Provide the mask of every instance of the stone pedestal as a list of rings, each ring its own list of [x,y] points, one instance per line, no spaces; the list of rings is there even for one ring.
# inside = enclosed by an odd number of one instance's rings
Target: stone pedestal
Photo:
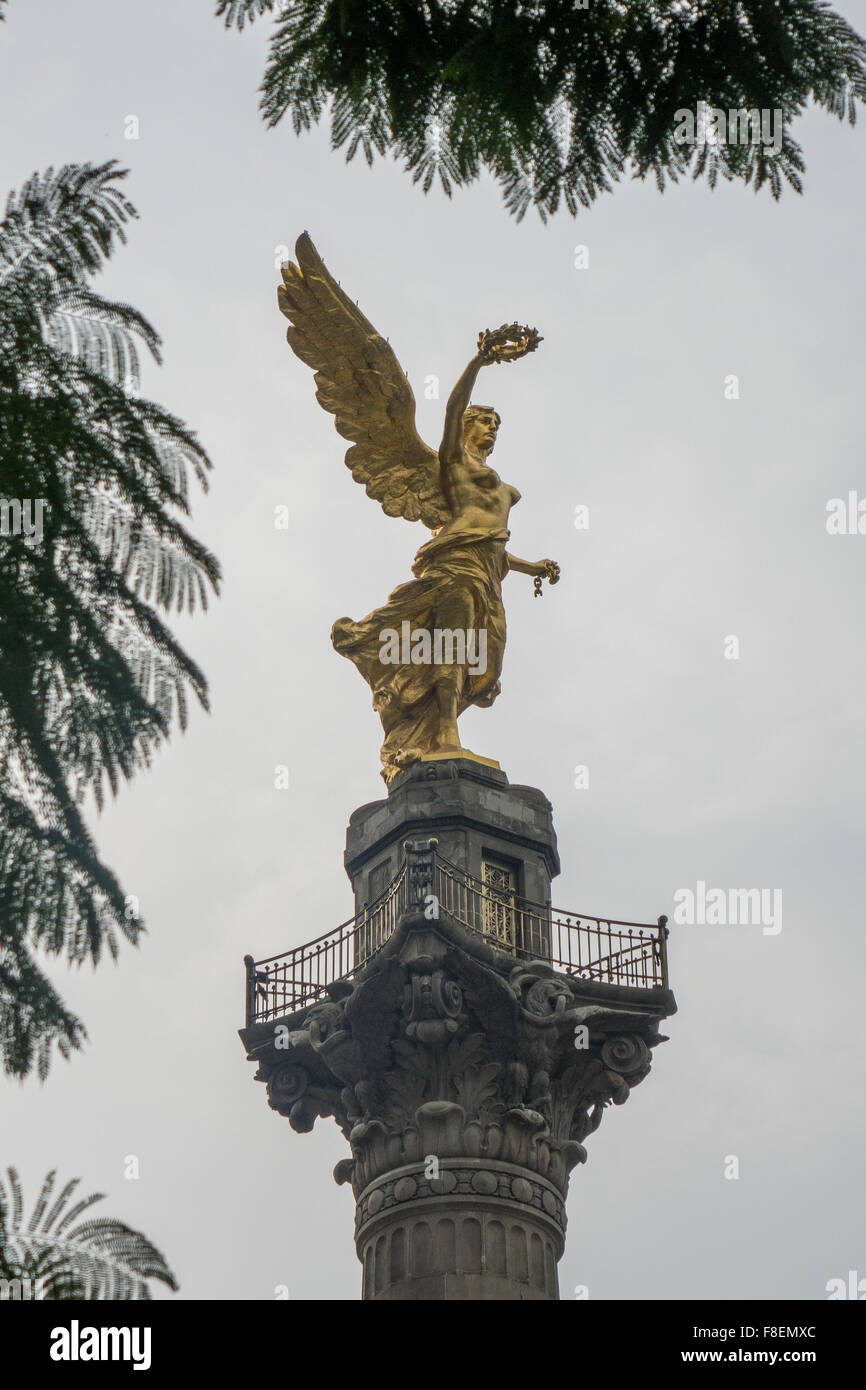
[[[403,842],[408,838],[436,837],[441,854],[456,866],[480,881],[486,856],[514,868],[517,895],[537,903],[549,903],[551,879],[561,872],[550,802],[536,788],[509,784],[505,772],[467,759],[415,763],[391,783],[388,797],[362,806],[352,814],[347,832],[344,864],[354,889],[357,912],[375,901],[394,877],[403,854]]]
[[[565,1240],[565,1202],[570,1172],[587,1158],[583,1140],[596,1129],[608,1104],[621,1105],[649,1071],[660,1020],[676,1010],[667,987],[637,988],[558,968],[549,960],[549,932],[535,956],[521,945],[520,929],[501,942],[482,929],[505,920],[494,888],[490,915],[486,888],[473,890],[482,914],[458,920],[445,901],[456,863],[482,885],[486,855],[513,868],[519,889],[545,904],[558,861],[548,802],[535,789],[509,786],[503,773],[459,761],[414,767],[393,782],[389,797],[353,814],[347,838],[346,862],[358,902],[358,963],[350,977],[330,982],[314,1001],[278,1019],[248,1024],[241,1036],[267,1087],[269,1103],[299,1131],[309,1130],[319,1116],[334,1116],[350,1144],[351,1155],[337,1165],[335,1180],[352,1184],[356,1199],[356,1246],[363,1267],[365,1300],[558,1299],[556,1268]],[[366,915],[379,898],[369,874],[381,863],[401,894],[395,924],[372,952],[363,946]]]

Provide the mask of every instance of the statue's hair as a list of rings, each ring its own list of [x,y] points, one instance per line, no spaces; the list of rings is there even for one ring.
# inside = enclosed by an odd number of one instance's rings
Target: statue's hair
[[[474,417],[484,414],[493,414],[497,422],[497,428],[501,423],[501,418],[499,414],[493,407],[476,404],[470,404],[464,412],[463,419],[464,430]]]

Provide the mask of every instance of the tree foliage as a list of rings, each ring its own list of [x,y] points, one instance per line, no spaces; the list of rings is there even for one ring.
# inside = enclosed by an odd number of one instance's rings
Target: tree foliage
[[[0,638],[0,1056],[7,1073],[23,1076],[36,1064],[44,1077],[55,1045],[64,1056],[81,1044],[85,1032],[36,965],[36,950],[77,964],[116,952],[121,936],[135,942],[143,926],[116,878],[101,861],[79,807],[91,792],[98,806],[150,758],[175,722],[185,726],[189,694],[207,707],[206,678],[173,638],[158,610],[197,608],[218,585],[218,563],[177,518],[189,511],[189,477],[205,487],[209,460],[193,434],[175,417],[139,395],[139,342],[160,361],[160,338],[133,307],[101,297],[89,285],[136,213],[120,188],[125,172],[112,163],[73,165],[35,175],[10,196],[0,228]]]
[[[149,1279],[157,1279],[175,1291],[178,1285],[161,1252],[142,1234],[114,1218],[80,1217],[105,1195],[96,1193],[71,1203],[81,1179],[73,1179],[54,1197],[56,1169],[47,1174],[29,1221],[25,1218],[22,1188],[15,1168],[7,1169],[7,1184],[0,1182],[0,1279],[28,1281],[27,1295],[52,1300],[150,1300]]]
[[[271,127],[289,115],[297,134],[312,127],[329,109],[332,144],[352,158],[360,148],[369,162],[390,150],[428,191],[437,177],[446,194],[489,171],[501,185],[508,210],[520,218],[531,205],[545,218],[563,203],[573,215],[629,172],[642,179],[653,175],[659,188],[685,174],[743,181],[779,197],[785,180],[800,192],[804,160],[789,125],[811,102],[854,123],[856,99],[866,100],[866,42],[823,0],[590,0],[584,9],[573,0],[261,0],[217,0],[217,14],[237,29],[271,11],[277,18],[262,88],[262,112]],[[782,111],[785,135],[778,154],[759,143],[686,145],[674,139],[676,111],[695,108],[699,100],[720,109]]]

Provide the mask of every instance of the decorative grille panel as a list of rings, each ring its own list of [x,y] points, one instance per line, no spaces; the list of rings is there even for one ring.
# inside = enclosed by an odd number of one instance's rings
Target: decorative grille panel
[[[500,948],[513,951],[516,943],[515,915],[515,900],[517,889],[516,873],[512,867],[494,859],[484,858],[482,864],[483,901],[482,906],[482,927],[483,935],[492,939]]]

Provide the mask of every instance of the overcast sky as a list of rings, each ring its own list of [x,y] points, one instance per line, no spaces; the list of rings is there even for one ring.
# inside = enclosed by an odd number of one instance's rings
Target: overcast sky
[[[551,798],[563,867],[553,902],[590,914],[653,922],[685,887],[781,889],[783,927],[671,925],[670,972],[679,1007],[650,1075],[623,1108],[608,1111],[571,1183],[561,1297],[586,1284],[591,1298],[824,1298],[828,1279],[866,1270],[863,1200],[864,780],[864,536],[827,534],[827,501],[865,490],[863,388],[866,132],[814,113],[793,128],[807,155],[806,194],[773,199],[740,186],[624,184],[578,218],[510,220],[493,183],[427,198],[393,162],[346,165],[322,130],[297,139],[288,125],[267,132],[256,110],[270,21],[227,35],[208,0],[11,0],[0,34],[0,192],[53,163],[120,159],[141,218],[97,287],[143,310],[165,338],[165,367],[145,367],[144,390],[195,428],[215,461],[211,493],[195,502],[193,528],[224,564],[224,595],[206,615],[174,625],[211,680],[212,701],[96,822],[99,845],[149,924],[142,946],[93,971],[52,973],[91,1033],[87,1052],[54,1064],[48,1083],[4,1084],[1,1161],[19,1167],[31,1203],[48,1168],[110,1194],[104,1209],[143,1229],[166,1254],[188,1298],[268,1299],[284,1284],[293,1298],[358,1299],[352,1193],[330,1175],[348,1147],[332,1120],[301,1136],[270,1109],[242,1049],[245,952],[260,958],[313,938],[352,914],[341,852],[351,810],[384,794],[369,689],[328,641],[335,617],[362,617],[403,580],[426,530],[385,516],[351,480],[332,421],[315,402],[311,372],[288,351],[276,303],[277,261],[307,228],[333,273],[395,349],[416,391],[420,433],[437,444],[445,397],[484,328],[515,319],[539,326],[542,349],[516,366],[486,369],[475,394],[503,416],[493,465],[524,497],[511,518],[513,552],[560,562],[563,581],[534,602],[530,578],[511,574],[504,587],[510,634],[499,701],[462,719],[463,742]],[[845,16],[866,30],[865,0],[844,0]],[[290,790],[274,790],[274,765],[290,766]],[[440,377],[441,400],[423,398],[428,375]],[[289,531],[274,529],[277,505],[290,506]],[[575,506],[589,507],[590,530],[574,529]],[[124,1179],[126,1156],[138,1156],[141,1178]],[[127,116],[139,117],[140,139],[123,138]],[[589,767],[589,789],[574,788],[576,765]],[[739,400],[724,398],[728,375],[739,377]],[[575,269],[575,246],[588,247],[589,268]],[[739,638],[739,659],[725,659],[727,637]],[[727,1157],[739,1158],[739,1179],[725,1179]]]

